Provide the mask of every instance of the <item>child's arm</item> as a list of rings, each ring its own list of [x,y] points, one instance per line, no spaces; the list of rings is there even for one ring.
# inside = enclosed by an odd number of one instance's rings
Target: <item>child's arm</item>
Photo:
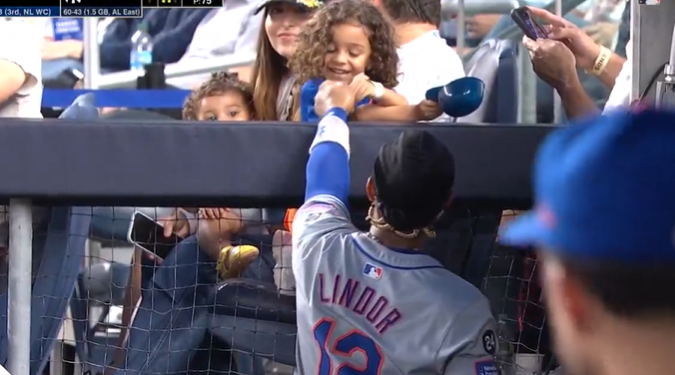
[[[408,105],[407,99],[401,95],[390,89],[385,88],[381,97],[374,102],[381,107],[404,106]]]
[[[391,106],[385,107],[378,104],[369,104],[355,108],[354,117],[359,121],[377,121],[400,122],[407,124],[411,122],[417,122],[415,106],[405,105]]]
[[[442,114],[439,105],[429,106],[428,101],[424,101],[417,105],[399,105],[384,107],[378,104],[372,104],[356,107],[354,115],[357,121],[377,121],[400,122],[408,124],[412,122],[433,120]]]
[[[360,102],[366,98],[373,98],[376,103],[381,107],[400,106],[407,105],[408,103],[406,98],[392,90],[383,87],[381,83],[369,80],[363,73],[354,78],[350,85],[353,91],[357,102]]]

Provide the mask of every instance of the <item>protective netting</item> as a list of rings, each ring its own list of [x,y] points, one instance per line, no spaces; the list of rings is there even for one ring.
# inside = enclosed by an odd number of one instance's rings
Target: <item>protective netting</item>
[[[58,299],[68,307],[50,363],[43,371],[53,374],[112,373],[112,368],[123,368],[133,374],[289,374],[293,373],[295,342],[293,284],[287,279],[292,273],[289,265],[290,234],[284,232],[284,210],[229,210],[243,220],[235,225],[222,221],[212,225],[226,232],[239,232],[228,236],[216,247],[221,248],[226,244],[255,246],[261,253],[242,272],[225,281],[217,273],[217,260],[210,251],[199,246],[196,236],[208,218],[187,221],[197,227],[184,233],[186,238],[179,243],[168,243],[165,238],[141,244],[158,253],[169,244],[171,251],[162,260],[128,242],[132,214],[139,210],[153,220],[165,218],[175,220],[173,208],[95,207],[88,212],[91,223],[88,238],[88,254],[79,258],[80,271],[76,278],[74,295],[69,299],[64,274],[56,271],[65,263],[39,263],[44,252],[35,252],[34,262],[45,280],[65,287],[60,296],[52,290],[34,298],[33,309],[37,303],[48,305]],[[445,215],[436,226],[437,236],[427,244],[427,251],[445,266],[481,289],[490,301],[499,325],[500,350],[497,354],[503,374],[533,373],[545,367],[550,355],[544,311],[536,274],[536,260],[532,254],[496,244],[497,230],[503,216],[500,208],[458,206],[450,213]],[[52,220],[49,226],[35,226],[34,248],[49,250],[54,230],[65,236],[65,230]],[[54,305],[44,310],[43,320],[30,322],[36,327],[48,321],[60,321],[59,306]],[[352,219],[361,229],[365,228],[365,212],[355,212]],[[51,350],[46,333],[38,350]],[[40,367],[40,355],[33,355],[35,366]]]

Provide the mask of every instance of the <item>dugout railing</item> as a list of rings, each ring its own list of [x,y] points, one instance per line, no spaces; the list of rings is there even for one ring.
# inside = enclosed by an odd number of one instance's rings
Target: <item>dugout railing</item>
[[[315,127],[311,125],[274,123],[210,124],[146,122],[110,121],[95,124],[85,121],[53,120],[35,121],[6,119],[0,127],[0,163],[4,172],[0,198],[9,205],[10,232],[8,293],[5,297],[7,334],[0,338],[0,358],[12,375],[35,375],[43,371],[62,321],[69,296],[52,294],[56,284],[74,289],[80,283],[93,206],[232,207],[292,207],[300,205],[304,188],[304,168]],[[519,125],[476,126],[456,124],[452,126],[420,126],[443,140],[455,154],[457,174],[454,206],[439,225],[444,228],[428,250],[449,268],[485,290],[491,300],[504,301],[493,305],[496,314],[506,326],[522,324],[517,298],[505,298],[506,290],[514,287],[498,280],[528,279],[527,273],[512,274],[515,256],[510,251],[493,248],[502,209],[526,209],[531,202],[530,169],[536,147],[552,127]],[[402,126],[355,124],[351,128],[352,166],[351,207],[357,211],[367,206],[364,186],[379,146],[404,130]],[[184,340],[200,350],[205,341],[184,325],[162,335],[138,338],[136,356],[145,356],[157,346],[168,345],[164,352],[153,351],[153,361],[166,368],[142,366],[127,369],[129,374],[165,373],[181,368],[167,367],[186,350],[172,346],[175,342],[166,338],[186,333]],[[283,303],[275,293],[269,293],[254,285],[231,285],[230,289],[242,294],[233,311],[253,310],[251,329],[263,329],[262,320],[278,319],[285,312],[274,310],[275,303]],[[57,273],[32,276],[34,240],[31,222],[35,207],[51,207],[51,217],[46,233],[42,263],[48,262]],[[175,317],[178,312],[193,313],[196,301],[190,306],[162,305],[153,295],[146,310],[148,325],[158,316]],[[239,373],[247,374],[264,371],[244,362],[250,357],[230,359],[238,362]],[[199,306],[215,314],[217,294],[209,294],[214,298],[203,300]],[[165,285],[175,293],[188,290],[169,276]],[[275,359],[275,353],[246,353],[240,349],[239,354]],[[209,326],[208,314],[203,321],[189,321],[189,328]],[[169,274],[180,274],[189,268],[181,268],[180,260],[174,259],[176,266]],[[507,341],[517,344],[519,337],[506,337]],[[193,288],[205,287],[195,281]],[[153,327],[140,327],[149,333]],[[491,282],[501,286],[491,289]]]

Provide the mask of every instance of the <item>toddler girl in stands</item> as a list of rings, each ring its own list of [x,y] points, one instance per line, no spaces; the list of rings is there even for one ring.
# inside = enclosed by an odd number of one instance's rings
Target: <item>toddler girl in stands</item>
[[[183,107],[183,120],[211,121],[248,121],[254,119],[255,115],[252,90],[248,84],[239,80],[236,76],[223,72],[213,73],[210,79],[205,82],[199,87],[191,92],[186,101]]]
[[[183,106],[183,120],[212,121],[248,121],[255,118],[252,88],[246,83],[239,80],[236,76],[223,72],[213,73],[210,79],[191,92]],[[234,246],[230,243],[232,235],[242,232],[245,224],[242,215],[243,210],[226,208],[185,208],[185,210],[193,214],[204,224],[195,225],[194,231],[200,232],[200,247],[217,249],[218,264],[217,271],[222,280],[231,277],[238,277],[243,271],[259,254],[259,250],[253,246],[242,245]],[[207,235],[204,231],[211,231],[219,234],[217,239],[211,235]],[[203,242],[210,238],[215,242],[210,244]]]
[[[366,121],[382,120],[378,115],[378,108],[407,105],[406,99],[392,90],[397,84],[398,57],[392,28],[379,11],[371,3],[361,0],[343,0],[327,4],[308,21],[299,37],[298,48],[290,63],[291,67],[302,86],[300,97],[300,119],[304,122],[317,122],[318,118],[314,111],[314,98],[321,83],[326,79],[349,83],[354,92],[357,107],[354,116],[357,120]]]

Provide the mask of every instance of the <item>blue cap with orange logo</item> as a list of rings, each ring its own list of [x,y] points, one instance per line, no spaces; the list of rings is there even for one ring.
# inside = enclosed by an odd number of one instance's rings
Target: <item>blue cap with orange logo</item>
[[[505,244],[519,246],[534,246],[568,259],[643,264],[651,264],[659,262],[675,262],[675,113],[649,109],[638,112],[619,112],[594,118],[557,130],[549,136],[538,151],[534,168],[534,184],[535,206],[533,211],[520,217],[506,229],[499,240]]]

